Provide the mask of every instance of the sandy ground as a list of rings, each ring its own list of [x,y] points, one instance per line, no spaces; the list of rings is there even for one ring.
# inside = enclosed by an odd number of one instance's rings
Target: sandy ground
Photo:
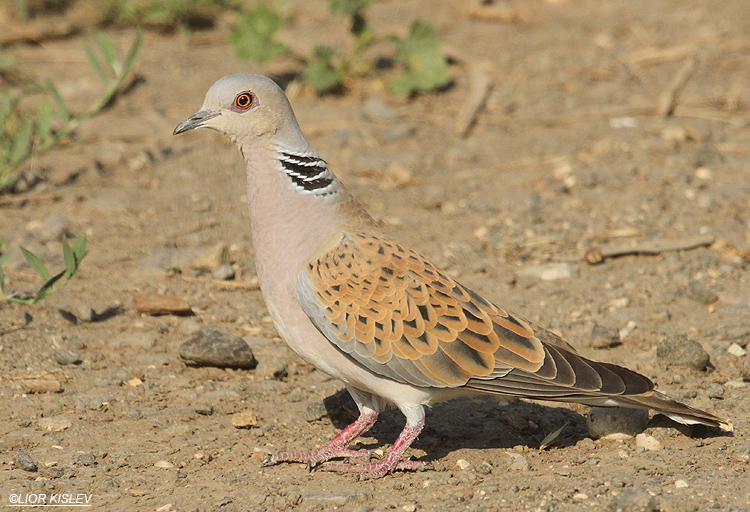
[[[377,2],[368,15],[379,33],[405,33],[409,20],[424,17],[462,60],[451,66],[454,85],[442,93],[402,100],[386,93],[382,76],[354,80],[346,94],[319,98],[303,88],[289,91],[302,128],[319,153],[386,229],[492,300],[562,334],[587,356],[626,365],[651,377],[663,391],[734,421],[734,435],[705,430],[689,438],[672,428],[649,428],[661,446],[656,452],[637,448],[634,441],[588,440],[584,408],[480,399],[438,405],[428,413],[427,427],[409,453],[434,465],[434,472],[397,473],[378,481],[356,482],[349,476],[292,465],[261,468],[266,452],[320,446],[351,419],[336,399],[327,401],[331,414],[321,415],[320,402],[343,386],[295,357],[274,332],[255,280],[241,157],[219,134],[203,132],[172,139],[172,127],[199,108],[205,91],[219,77],[233,72],[287,73],[293,64],[282,60],[265,68],[237,61],[226,42],[227,20],[208,32],[168,36],[147,32],[137,66],[138,82],[108,110],[81,126],[72,145],[34,159],[31,169],[45,180],[29,192],[0,196],[0,232],[11,246],[26,245],[56,268],[62,267],[59,233],[87,233],[91,252],[67,288],[33,307],[0,303],[0,507],[10,506],[12,495],[89,495],[92,510],[226,511],[265,510],[604,510],[621,502],[634,511],[639,499],[659,511],[750,510],[750,398],[743,377],[743,350],[750,337],[750,279],[747,271],[750,198],[750,6],[743,0],[682,2],[675,0],[509,2],[515,22],[477,19],[463,2],[413,0]],[[53,78],[73,108],[82,108],[97,96],[99,84],[75,38],[9,48],[37,79]],[[178,347],[205,324],[245,337],[260,364],[254,371],[187,367],[178,356]],[[327,14],[325,2],[289,2],[294,21],[285,35],[308,50],[322,37],[333,45],[346,40],[346,25]],[[712,359],[704,372],[657,363],[656,346],[665,334],[682,334],[700,343]],[[455,120],[471,91],[473,67],[491,77],[491,95],[466,138],[455,135]],[[685,242],[700,236],[711,240],[697,248],[646,255],[625,254],[592,266],[582,257],[588,249]],[[140,316],[133,298],[142,293],[173,295],[189,301],[195,316]],[[189,264],[224,243],[238,277],[221,283]],[[357,446],[387,450],[404,424],[401,414],[388,412]],[[13,290],[33,290],[38,284],[17,251],[5,267]],[[621,345],[597,349],[591,335],[595,323],[624,334]],[[24,393],[21,380],[44,376],[61,383],[59,393]],[[230,418],[248,409],[258,417],[255,428],[236,429]],[[59,365],[55,350],[77,350],[83,363]],[[108,33],[124,52],[134,35],[127,30]],[[540,451],[540,440],[567,423],[554,446]],[[693,70],[679,91],[669,86],[690,61]],[[673,116],[661,115],[672,100]],[[92,307],[95,321],[83,321]]]

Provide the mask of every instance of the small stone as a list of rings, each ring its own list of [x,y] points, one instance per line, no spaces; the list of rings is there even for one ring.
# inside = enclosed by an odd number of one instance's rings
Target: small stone
[[[257,418],[255,414],[250,410],[246,410],[239,413],[234,414],[231,419],[231,424],[236,428],[248,429],[257,425]]]
[[[489,475],[493,472],[493,467],[490,461],[485,461],[480,464],[476,469],[476,473],[483,475]]]
[[[26,452],[20,449],[14,456],[14,463],[20,468],[26,471],[33,472],[38,472],[38,466],[35,460]]]
[[[573,273],[571,264],[562,262],[564,263],[552,263],[536,266],[530,266],[524,267],[518,270],[518,276],[536,278],[543,281],[549,281],[567,279],[571,278]]]
[[[654,437],[644,433],[640,433],[635,436],[635,441],[636,447],[642,448],[648,451],[658,451],[661,447],[660,442]]]
[[[586,438],[580,440],[576,443],[576,447],[583,450],[589,450],[587,451],[593,450],[597,447],[594,441],[590,438],[586,437]]]
[[[272,356],[266,356],[261,359],[255,370],[256,374],[267,380],[282,380],[286,378],[288,374],[287,369],[287,362]]]
[[[81,355],[77,351],[69,350],[55,350],[54,355],[56,362],[61,365],[81,364],[82,362]]]
[[[688,482],[684,480],[680,479],[678,479],[679,480],[676,480],[674,486],[678,489],[688,488],[689,486]]]
[[[184,319],[180,321],[179,330],[180,334],[187,336],[192,336],[201,330],[202,326],[195,318],[189,317]]]
[[[594,438],[617,439],[631,438],[640,433],[645,429],[649,419],[648,411],[644,409],[623,408],[619,407],[610,408],[598,407],[592,407],[587,418],[587,425],[589,432]]]
[[[407,185],[413,181],[413,172],[396,162],[391,162],[385,170],[383,178],[379,184],[379,188],[386,191],[400,188]]]
[[[526,458],[522,456],[514,457],[509,469],[512,471],[527,471],[531,468],[530,464]]]
[[[207,271],[212,271],[223,265],[230,263],[230,254],[226,243],[220,242],[214,246],[206,249],[199,250],[189,263],[189,267],[198,270]]]
[[[32,394],[35,393],[49,393],[47,392],[57,393],[62,391],[62,385],[58,380],[44,379],[23,379],[18,381],[18,383],[21,387],[24,393]]]
[[[241,338],[211,325],[204,327],[197,333],[179,347],[179,355],[187,363],[197,365],[223,367],[251,369],[257,367],[257,362],[249,345]]]
[[[658,510],[655,498],[649,492],[642,488],[635,488],[623,491],[611,500],[607,508],[607,512],[655,512]]]
[[[308,404],[305,411],[304,415],[304,419],[308,422],[313,422],[319,420],[328,415],[328,412],[323,402],[319,401]]]
[[[209,404],[208,404],[202,403],[204,404],[199,404],[194,407],[194,411],[199,414],[202,415],[208,416],[212,415],[214,411],[213,407]]]
[[[457,459],[456,465],[459,469],[463,470],[467,469],[470,465],[470,464],[467,460],[463,459],[459,459],[458,461]]]
[[[148,293],[135,296],[136,312],[153,316],[170,314],[177,315],[191,315],[193,312],[188,302],[178,297]]]
[[[218,280],[231,280],[235,278],[235,272],[233,267],[229,264],[221,264],[214,269],[211,273],[212,278]]]
[[[402,506],[402,510],[404,510],[404,512],[415,512],[417,509],[417,504],[415,503],[410,503]]]
[[[573,499],[578,500],[586,500],[590,497],[585,493],[582,493],[578,492],[580,493],[575,493],[572,497]]]
[[[76,307],[73,312],[76,318],[81,322],[85,323],[89,323],[95,321],[97,317],[97,314],[95,310],[89,306],[81,305]]]
[[[728,353],[736,357],[742,357],[746,355],[746,350],[736,343],[732,343],[727,350]]]
[[[154,463],[154,467],[158,468],[167,469],[174,468],[174,464],[166,460],[159,460]]]
[[[599,324],[594,324],[591,335],[591,340],[593,348],[610,348],[621,344],[619,333],[616,331],[603,326]]]
[[[710,305],[718,301],[719,299],[718,295],[705,287],[704,285],[697,281],[691,281],[685,291],[685,295],[689,298],[701,304]]]
[[[745,355],[745,359],[744,364],[742,370],[742,376],[744,380],[749,381],[750,381],[750,351],[747,351],[749,352]]]
[[[142,386],[143,383],[141,379],[140,379],[136,377],[126,381],[127,385],[131,387],[136,388]]]
[[[725,390],[723,385],[716,383],[712,383],[714,384],[709,385],[706,391],[709,398],[716,399],[723,399]]]
[[[67,346],[69,350],[81,350],[86,348],[85,344],[79,335],[74,335],[69,338],[67,342]]]
[[[40,418],[38,422],[39,428],[43,430],[54,432],[59,432],[71,427],[72,423],[70,419],[64,416],[55,416],[49,417]]]
[[[361,107],[361,111],[364,117],[372,121],[393,121],[398,118],[398,114],[394,109],[387,105],[383,98],[379,96],[372,96],[364,102]]]
[[[94,454],[89,452],[90,453],[86,453],[80,454],[77,458],[77,462],[84,466],[93,466],[96,462],[96,458]]]
[[[39,228],[39,237],[43,240],[52,242],[61,240],[63,236],[67,236],[70,235],[70,225],[67,219],[63,215],[58,212],[55,212],[42,222]]]
[[[683,335],[667,335],[661,340],[657,346],[657,361],[661,364],[668,366],[679,366],[692,368],[701,371],[706,369],[710,359],[709,355],[698,342],[689,339]]]

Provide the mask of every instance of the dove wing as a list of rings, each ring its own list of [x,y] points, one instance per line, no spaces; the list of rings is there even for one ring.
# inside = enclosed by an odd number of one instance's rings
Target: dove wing
[[[383,235],[355,231],[344,234],[338,245],[307,265],[298,278],[298,298],[304,311],[330,342],[375,373],[402,382],[425,387],[469,387],[489,392],[525,397],[557,398],[649,393],[654,386],[648,379],[618,366],[590,361],[578,356],[573,348],[559,337],[499,308],[456,281],[420,255]]]

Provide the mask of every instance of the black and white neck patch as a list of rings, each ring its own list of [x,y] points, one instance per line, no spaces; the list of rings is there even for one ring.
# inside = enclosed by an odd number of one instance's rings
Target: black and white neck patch
[[[280,151],[279,156],[281,166],[284,171],[298,188],[304,191],[321,195],[325,195],[333,192],[335,182],[335,178],[325,161],[315,156],[303,155]]]

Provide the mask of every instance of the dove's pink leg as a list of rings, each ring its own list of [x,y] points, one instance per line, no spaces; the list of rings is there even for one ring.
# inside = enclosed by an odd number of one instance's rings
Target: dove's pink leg
[[[284,452],[272,455],[265,460],[263,465],[269,465],[281,462],[307,462],[310,467],[333,458],[344,457],[365,457],[369,454],[365,451],[350,450],[345,447],[355,439],[369,430],[377,420],[378,413],[370,409],[363,409],[356,421],[348,426],[321,448],[311,451]]]
[[[336,471],[357,472],[358,479],[374,479],[382,477],[391,472],[398,469],[413,470],[423,469],[427,467],[426,463],[419,461],[404,461],[402,458],[409,447],[414,441],[422,430],[424,426],[424,416],[415,424],[411,424],[407,423],[391,449],[386,455],[382,461],[373,463],[355,464],[329,464],[324,467],[327,469]]]

